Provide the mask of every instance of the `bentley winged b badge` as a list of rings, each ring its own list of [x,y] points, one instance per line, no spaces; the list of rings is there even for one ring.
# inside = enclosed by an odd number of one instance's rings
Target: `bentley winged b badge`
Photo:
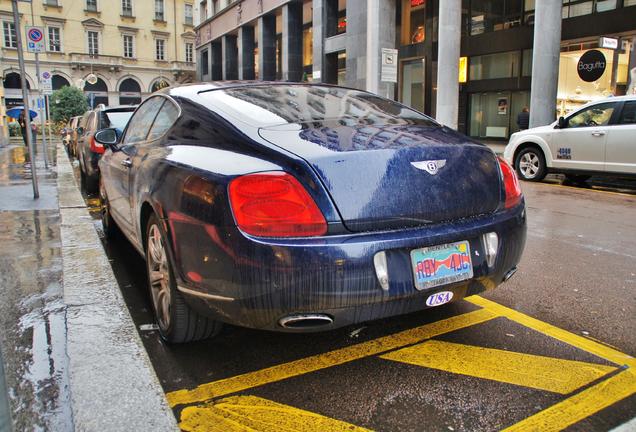
[[[446,160],[429,160],[425,161],[411,162],[411,165],[418,169],[427,171],[430,175],[436,175],[439,170],[446,165]]]

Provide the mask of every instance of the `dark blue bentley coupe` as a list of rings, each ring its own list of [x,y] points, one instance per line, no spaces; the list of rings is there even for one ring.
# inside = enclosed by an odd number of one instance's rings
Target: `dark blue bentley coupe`
[[[215,335],[223,322],[254,328],[287,331],[319,331],[438,306],[495,287],[513,275],[525,244],[526,220],[524,201],[516,176],[509,165],[484,146],[399,103],[362,91],[327,85],[251,82],[220,82],[170,88],[154,94],[138,107],[121,138],[112,130],[101,131],[95,138],[108,148],[100,162],[104,228],[108,236],[120,230],[146,259],[152,303],[162,337],[171,342],[186,342]]]

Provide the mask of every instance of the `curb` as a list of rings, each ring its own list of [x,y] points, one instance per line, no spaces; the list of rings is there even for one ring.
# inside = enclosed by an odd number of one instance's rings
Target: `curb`
[[[178,430],[175,418],[124,301],[111,267],[74,178],[73,169],[63,146],[58,143],[57,160],[57,181],[61,221],[64,302],[68,306],[66,311],[68,368],[73,418],[76,431],[173,431]]]

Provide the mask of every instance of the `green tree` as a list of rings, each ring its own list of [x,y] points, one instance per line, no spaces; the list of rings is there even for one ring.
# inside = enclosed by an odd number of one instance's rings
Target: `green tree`
[[[60,89],[55,91],[50,97],[51,117],[54,122],[66,122],[72,117],[82,115],[88,108],[88,104],[85,96],[79,88],[71,86],[65,86]]]

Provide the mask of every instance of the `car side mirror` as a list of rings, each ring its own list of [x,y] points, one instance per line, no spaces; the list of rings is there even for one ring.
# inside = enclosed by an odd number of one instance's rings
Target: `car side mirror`
[[[559,116],[557,127],[558,125],[558,128],[562,129],[567,127],[567,123],[564,117],[562,115],[560,118]]]
[[[77,130],[78,135],[83,135],[84,133],[84,128],[82,127],[78,127]]]
[[[108,129],[103,129],[97,132],[94,136],[95,140],[99,143],[104,145],[112,149],[115,148],[119,141],[117,134],[116,129],[112,128],[106,128]]]

